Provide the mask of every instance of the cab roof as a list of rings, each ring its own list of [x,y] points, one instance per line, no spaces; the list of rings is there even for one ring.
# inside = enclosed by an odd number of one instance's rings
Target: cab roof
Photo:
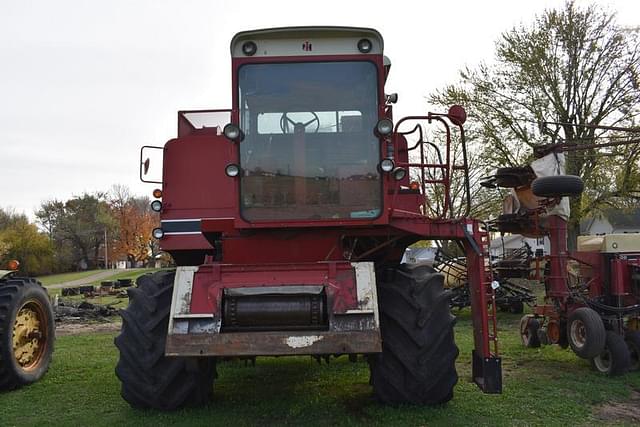
[[[239,32],[233,37],[230,47],[232,57],[244,58],[249,56],[244,54],[242,48],[243,44],[250,41],[255,43],[257,47],[254,57],[283,56],[305,56],[361,54],[357,47],[359,40],[368,39],[373,44],[369,54],[383,54],[383,38],[377,30],[369,28],[329,26],[306,26],[304,27],[289,27],[261,29]]]

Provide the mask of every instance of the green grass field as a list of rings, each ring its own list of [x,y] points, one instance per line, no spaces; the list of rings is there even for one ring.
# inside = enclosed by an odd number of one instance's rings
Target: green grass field
[[[500,319],[504,374],[504,390],[502,395],[485,395],[470,382],[471,325],[469,311],[463,311],[455,330],[460,353],[458,361],[459,380],[453,401],[443,406],[431,408],[379,406],[372,398],[366,362],[350,363],[344,358],[334,360],[328,365],[319,365],[309,358],[259,358],[255,367],[239,362],[219,363],[214,400],[208,407],[165,413],[133,410],[119,397],[119,383],[113,372],[118,357],[113,343],[114,333],[59,337],[52,368],[42,381],[17,391],[0,394],[0,425],[129,425],[133,426],[160,425],[222,425],[233,426],[256,425],[448,425],[582,425],[626,423],[616,418],[602,419],[598,416],[602,405],[628,401],[634,390],[640,390],[640,373],[636,372],[619,378],[606,378],[592,371],[586,361],[577,358],[569,351],[553,346],[536,349],[521,348],[517,331],[518,315],[501,314]],[[628,418],[626,424],[634,424]]]
[[[76,280],[82,279],[96,274],[101,272],[105,270],[88,270],[86,271],[58,274],[36,277],[44,286],[55,284]]]

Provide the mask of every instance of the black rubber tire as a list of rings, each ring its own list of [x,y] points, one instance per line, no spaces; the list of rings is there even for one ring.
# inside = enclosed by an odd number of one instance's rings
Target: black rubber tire
[[[425,265],[411,266],[404,264],[396,268],[387,270],[378,275],[378,295],[382,340],[382,352],[368,358],[371,372],[371,380],[376,398],[386,404],[438,405],[449,401],[453,396],[453,389],[458,380],[455,362],[459,352],[454,340],[454,330],[455,318],[451,313],[449,306],[451,292],[443,288],[444,276]]]
[[[631,364],[630,353],[623,337],[612,331],[606,331],[606,342],[604,350],[598,355],[591,359],[591,364],[596,370],[609,376],[614,376],[623,375],[629,371]]]
[[[115,372],[121,383],[121,396],[133,407],[143,409],[173,410],[186,406],[198,406],[206,404],[211,400],[213,389],[213,382],[216,375],[214,358],[174,357],[167,357],[164,355],[175,272],[163,271],[142,276],[137,281],[137,288],[128,288],[130,303],[126,310],[120,312],[123,320],[121,332],[115,339],[115,344],[121,354]]]
[[[36,279],[12,277],[7,280],[0,280],[0,390],[11,390],[38,381],[47,371],[51,363],[55,340],[55,322],[52,307],[47,292]],[[46,322],[45,328],[39,331],[40,337],[36,338],[42,347],[36,356],[36,360],[26,370],[16,359],[13,347],[13,334],[18,314],[23,307],[31,307],[38,312]]]
[[[592,309],[587,307],[580,307],[570,314],[567,323],[567,336],[569,344],[576,355],[582,358],[591,359],[602,353],[605,347],[606,335],[604,324],[599,314]],[[576,337],[580,338],[582,342],[579,342]],[[572,329],[576,330],[572,335]]]
[[[630,330],[625,333],[625,341],[630,354],[630,371],[640,371],[640,331]]]
[[[539,341],[541,345],[548,345],[549,343],[549,339],[548,337],[546,328],[539,328],[537,332],[538,341]]]
[[[537,348],[541,346],[541,343],[538,336],[538,331],[540,328],[540,324],[538,320],[534,318],[533,319],[530,315],[526,315],[521,318],[520,325],[520,331],[521,341],[524,346],[528,348]]]
[[[509,306],[509,312],[513,314],[522,314],[524,311],[524,303],[521,301],[513,301]]]
[[[559,340],[557,344],[563,349],[565,349],[569,348],[569,342],[568,338],[567,333],[566,321],[560,321],[560,335]]]
[[[531,183],[531,187],[533,194],[539,197],[554,197],[575,196],[581,194],[584,188],[584,184],[582,180],[579,176],[569,175],[557,175],[557,176],[538,177]]]

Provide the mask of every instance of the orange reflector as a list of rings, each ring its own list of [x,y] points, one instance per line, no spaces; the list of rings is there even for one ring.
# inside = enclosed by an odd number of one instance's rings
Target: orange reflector
[[[157,198],[161,198],[162,196],[162,190],[158,189],[155,189],[153,192],[153,197]]]
[[[9,270],[18,270],[20,264],[19,261],[15,260],[10,260],[7,265]]]
[[[415,191],[416,189],[417,191],[420,187],[420,186],[419,182],[414,181],[410,183],[410,189]]]

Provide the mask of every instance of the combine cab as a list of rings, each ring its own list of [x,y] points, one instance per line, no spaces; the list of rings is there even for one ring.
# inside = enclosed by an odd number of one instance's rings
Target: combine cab
[[[400,263],[406,247],[421,239],[460,240],[466,253],[474,323],[473,380],[487,393],[501,392],[501,363],[497,351],[494,299],[486,228],[477,219],[452,217],[450,183],[454,173],[465,181],[468,208],[468,173],[462,125],[466,116],[462,107],[454,106],[447,113],[408,117],[393,123],[392,105],[398,97],[384,92],[391,62],[383,55],[383,39],[377,31],[363,28],[309,27],[260,30],[238,33],[231,42],[233,103],[231,110],[185,111],[178,113],[178,136],[161,147],[142,147],[141,176],[147,181],[150,151],[162,152],[163,172],[152,208],[160,213],[161,226],[153,232],[178,266],[175,272],[161,272],[139,278],[138,288],[130,290],[130,306],[123,314],[123,329],[115,341],[121,356],[115,371],[122,382],[122,396],[134,407],[168,409],[207,402],[211,396],[218,358],[299,355],[367,355],[374,394],[383,403],[439,404],[450,400],[458,378],[455,368],[454,318],[449,309],[450,292],[443,288],[443,276],[426,266],[408,266]],[[427,186],[437,186],[444,201],[436,215],[427,216]],[[425,128],[436,125],[446,138],[440,146],[425,140]],[[452,132],[459,133],[462,147],[453,147]],[[461,150],[465,156],[456,160],[452,154]]]

